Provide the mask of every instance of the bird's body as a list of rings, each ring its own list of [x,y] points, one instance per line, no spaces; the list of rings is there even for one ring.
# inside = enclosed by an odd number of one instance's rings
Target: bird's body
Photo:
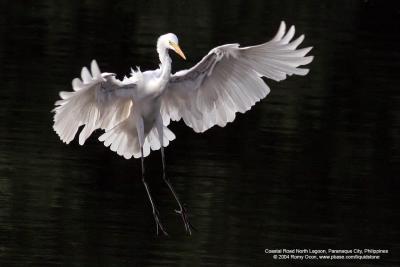
[[[178,203],[179,207],[178,213],[182,216],[186,229],[190,234],[190,226],[184,209],[165,175],[164,148],[176,137],[167,127],[172,119],[176,121],[181,119],[196,132],[203,132],[216,125],[223,127],[234,120],[237,112],[244,113],[271,91],[260,77],[265,77],[278,81],[283,80],[289,75],[306,75],[309,70],[297,67],[310,63],[314,57],[306,55],[312,47],[296,49],[304,38],[304,34],[291,42],[295,32],[293,25],[287,32],[284,21],[272,41],[259,45],[241,48],[238,44],[228,44],[214,48],[198,63],[190,69],[171,74],[171,60],[167,50],[173,50],[186,60],[185,56],[179,47],[176,35],[170,33],[160,36],[157,42],[157,49],[161,67],[152,71],[132,71],[130,78],[125,77],[122,81],[115,78],[115,73],[101,73],[95,60],[91,64],[91,73],[84,67],[81,73],[81,79],[75,78],[72,83],[73,92],[60,92],[61,99],[55,103],[54,129],[65,143],[72,141],[80,126],[84,126],[79,136],[79,143],[82,145],[95,129],[106,130],[98,139],[113,151],[128,159],[133,157],[142,159],[142,176],[153,210],[153,214],[158,228],[165,232],[158,218],[158,213],[144,178],[144,167],[143,158],[150,154],[151,150],[161,149],[163,163],[164,179]]]

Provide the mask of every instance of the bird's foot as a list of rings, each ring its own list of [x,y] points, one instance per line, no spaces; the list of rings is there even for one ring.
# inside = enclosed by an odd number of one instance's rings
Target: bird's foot
[[[196,230],[190,222],[189,220],[187,211],[186,206],[184,203],[182,207],[180,204],[180,208],[179,210],[175,210],[176,213],[180,215],[183,221],[186,233],[189,235],[193,234],[192,233],[192,229],[195,230]]]
[[[161,222],[158,216],[158,210],[154,210],[153,215],[156,225],[156,232],[157,236],[159,235],[159,231],[160,231],[166,236],[168,236],[168,234],[161,223]]]

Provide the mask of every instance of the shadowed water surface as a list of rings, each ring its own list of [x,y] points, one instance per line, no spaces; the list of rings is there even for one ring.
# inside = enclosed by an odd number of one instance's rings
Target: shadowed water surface
[[[399,6],[378,1],[214,1],[68,1],[0,2],[0,266],[38,266],[53,265],[76,266],[268,266],[277,265],[354,266],[355,262],[318,261],[314,262],[275,261],[263,252],[267,248],[300,248],[335,249],[372,248],[391,250],[381,260],[356,262],[357,266],[399,266],[399,165],[400,95],[398,85],[399,59]],[[240,113],[234,122],[223,128],[215,127],[203,134],[196,134],[182,122],[172,124],[171,128],[177,137],[166,150],[168,172],[178,193],[190,209],[191,219],[197,230],[192,237],[186,237],[179,217],[174,214],[175,204],[161,178],[160,153],[152,153],[146,162],[151,187],[170,237],[155,237],[155,225],[140,177],[140,161],[120,158],[96,140],[98,132],[82,148],[75,141],[68,146],[64,145],[53,131],[51,110],[60,90],[69,90],[71,79],[79,74],[80,68],[96,57],[102,70],[118,73],[120,78],[129,73],[131,66],[141,66],[142,70],[157,68],[155,42],[160,33],[175,32],[180,38],[180,43],[188,58],[185,63],[172,54],[174,70],[190,67],[215,46],[233,41],[248,45],[264,42],[272,37],[282,19],[296,26],[298,33],[306,33],[305,46],[313,45],[315,58],[307,77],[292,77],[281,83],[267,81],[271,89],[270,95],[244,115]]]

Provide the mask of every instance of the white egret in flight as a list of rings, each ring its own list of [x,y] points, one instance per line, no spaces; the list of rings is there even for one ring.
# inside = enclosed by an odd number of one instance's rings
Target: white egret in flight
[[[313,61],[313,56],[306,56],[312,47],[297,49],[304,39],[304,34],[292,41],[296,30],[292,25],[287,32],[285,23],[281,22],[278,32],[271,41],[255,46],[241,47],[237,44],[226,44],[212,49],[201,61],[191,68],[171,74],[171,59],[167,51],[172,50],[186,60],[185,56],[178,44],[177,35],[170,33],[160,36],[157,42],[157,50],[160,62],[159,69],[144,72],[132,70],[131,77],[118,80],[113,73],[101,73],[95,60],[91,61],[91,73],[85,66],[81,72],[81,78],[72,79],[72,92],[60,92],[61,100],[55,102],[54,129],[62,141],[68,144],[73,140],[80,126],[84,126],[79,135],[79,144],[83,145],[86,139],[98,128],[106,131],[98,138],[104,145],[127,159],[141,157],[142,180],[150,202],[157,230],[167,234],[158,217],[158,212],[145,179],[144,157],[148,156],[151,150],[161,149],[163,173],[163,178],[176,201],[185,227],[186,233],[191,234],[191,228],[185,207],[181,203],[166,175],[164,149],[176,137],[167,127],[171,120],[176,121],[182,120],[196,132],[202,133],[215,125],[223,127],[234,120],[237,112],[245,113],[257,102],[266,97],[270,90],[261,77],[280,81],[291,75],[307,75],[308,69],[298,68]]]

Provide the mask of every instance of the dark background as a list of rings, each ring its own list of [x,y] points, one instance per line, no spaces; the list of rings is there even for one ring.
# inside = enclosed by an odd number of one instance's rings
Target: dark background
[[[192,1],[46,1],[0,1],[0,266],[38,266],[53,265],[76,266],[326,266],[400,266],[399,214],[400,112],[399,68],[400,52],[400,7],[395,1]],[[215,46],[231,42],[252,45],[269,40],[275,33],[281,20],[296,25],[297,34],[307,34],[302,47],[313,45],[315,58],[306,77],[292,77],[281,83],[266,80],[271,89],[270,95],[251,110],[223,128],[215,127],[203,134],[196,134],[181,121],[170,126],[178,138],[167,148],[167,170],[183,202],[188,205],[192,222],[198,230],[190,237],[186,236],[180,218],[174,214],[175,204],[161,178],[160,154],[154,152],[146,160],[149,180],[169,237],[155,236],[155,227],[146,194],[140,179],[140,161],[123,159],[97,141],[98,131],[83,148],[75,141],[66,147],[52,130],[52,109],[60,90],[70,90],[70,82],[91,59],[97,59],[103,71],[116,72],[121,78],[137,65],[144,70],[158,67],[155,45],[158,35],[168,32],[176,33],[188,58],[185,62],[172,55],[175,70],[190,67]],[[267,248],[362,249],[366,248],[389,249],[390,253],[375,261],[275,261],[263,252]]]

